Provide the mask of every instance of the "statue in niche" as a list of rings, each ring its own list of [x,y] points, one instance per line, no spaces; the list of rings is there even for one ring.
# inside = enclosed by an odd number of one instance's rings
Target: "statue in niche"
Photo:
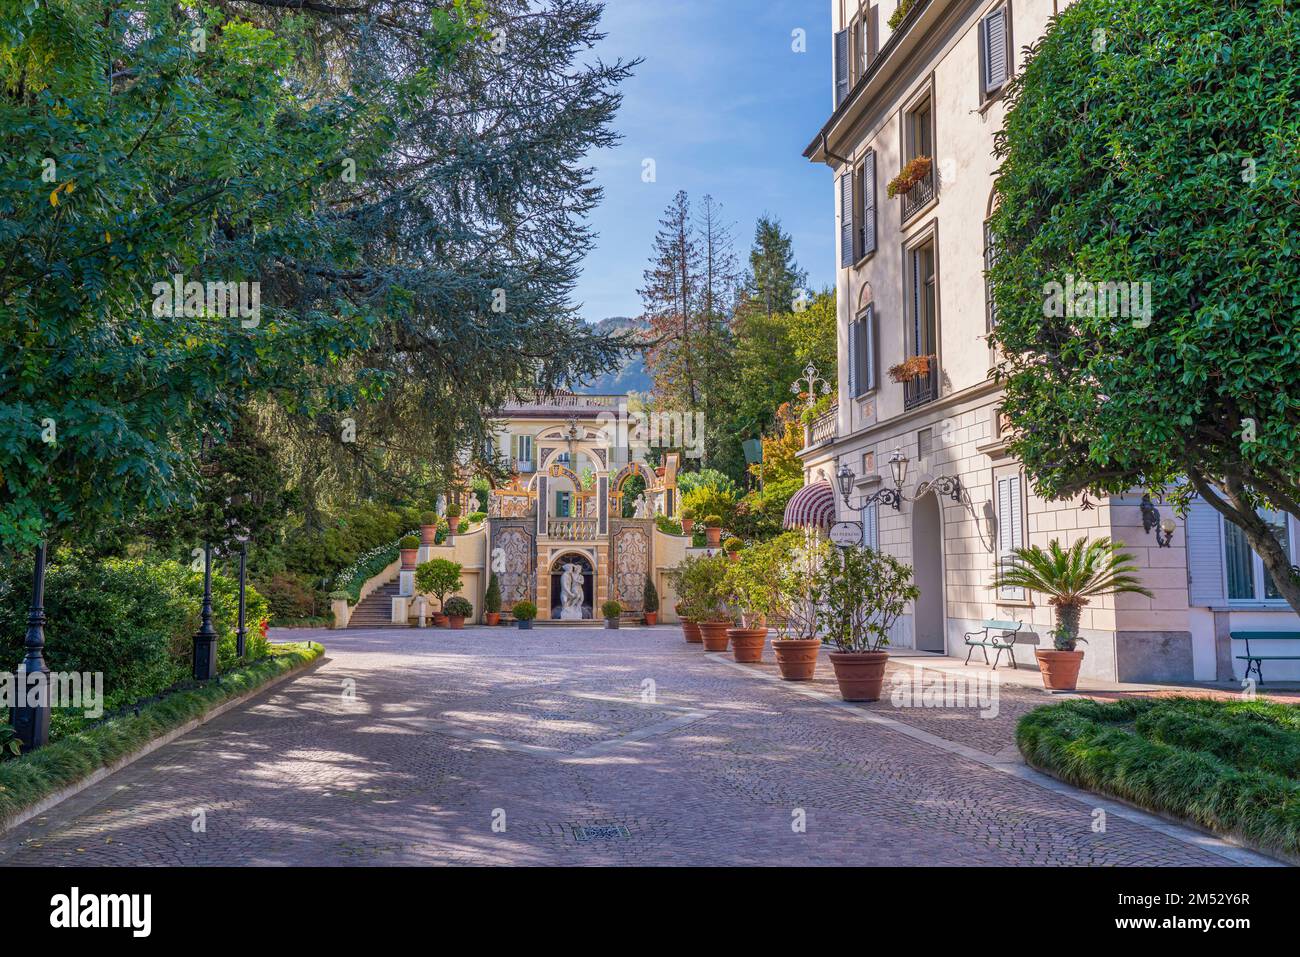
[[[642,494],[638,496],[634,505],[634,511],[633,518],[640,519],[650,518],[650,507],[645,495]]]
[[[561,578],[561,620],[579,620],[583,619],[584,591],[584,578],[580,566],[572,562],[564,564]]]

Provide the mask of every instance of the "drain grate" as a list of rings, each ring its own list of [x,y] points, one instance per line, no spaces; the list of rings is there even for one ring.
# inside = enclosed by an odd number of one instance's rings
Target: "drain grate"
[[[599,825],[597,826],[573,826],[574,835],[576,840],[581,843],[597,841],[626,840],[632,836],[625,825]]]

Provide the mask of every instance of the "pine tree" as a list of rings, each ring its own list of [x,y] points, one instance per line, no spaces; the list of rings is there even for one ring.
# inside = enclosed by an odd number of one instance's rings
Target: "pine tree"
[[[700,393],[695,354],[700,345],[700,252],[692,226],[690,202],[686,191],[679,191],[667,208],[654,241],[650,265],[643,274],[646,285],[638,291],[643,301],[644,315],[649,324],[652,344],[647,353],[647,366],[654,380],[656,398],[661,407],[675,404],[683,412],[693,412],[699,408]]]

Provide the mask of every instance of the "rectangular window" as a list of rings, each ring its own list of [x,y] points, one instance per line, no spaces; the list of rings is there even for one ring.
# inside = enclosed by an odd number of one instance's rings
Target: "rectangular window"
[[[1008,9],[1004,4],[981,19],[979,29],[981,81],[981,100],[987,100],[1003,88],[1010,76],[1011,51]]]
[[[558,518],[567,518],[571,517],[570,513],[571,499],[571,493],[566,491],[561,491],[556,493],[556,503],[555,516]]]
[[[936,351],[937,291],[934,245],[932,240],[908,252],[911,291],[907,350],[910,356],[925,356],[934,355]]]
[[[520,435],[516,437],[517,449],[516,458],[522,461],[531,461],[533,457],[533,437],[530,435]]]
[[[989,222],[985,221],[983,226],[984,238],[984,260],[985,276],[984,287],[985,291],[987,328],[991,330],[996,326],[997,320],[996,304],[992,294],[992,288],[989,278],[989,273],[996,259],[996,245],[991,231]]]
[[[856,398],[871,392],[877,387],[876,376],[876,351],[877,331],[873,305],[868,305],[855,321],[851,322],[849,328],[849,351],[850,355],[849,374],[850,394]]]
[[[918,157],[933,157],[933,114],[930,100],[927,98],[907,112],[905,120],[905,145],[906,149],[905,162]]]
[[[999,570],[1008,566],[1012,559],[1014,550],[1023,546],[1025,533],[1023,482],[1022,474],[1018,470],[995,473],[995,483],[997,514],[998,565]],[[1024,588],[999,588],[999,598],[1008,601],[1024,601],[1026,597]]]
[[[1228,599],[1234,601],[1284,601],[1271,575],[1264,569],[1262,560],[1251,547],[1244,531],[1234,524],[1222,518],[1224,551]],[[1286,514],[1267,510],[1260,510],[1260,516],[1270,525],[1277,540],[1294,560],[1294,548]]]
[[[879,550],[879,503],[874,503],[861,509],[860,517],[863,528],[863,544],[867,547]]]

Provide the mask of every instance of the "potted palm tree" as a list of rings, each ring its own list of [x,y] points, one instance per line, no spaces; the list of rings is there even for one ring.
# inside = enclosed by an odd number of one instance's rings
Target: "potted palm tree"
[[[772,645],[782,679],[791,681],[810,680],[814,677],[822,640],[820,634],[822,620],[818,589],[818,572],[829,545],[823,540],[806,532],[792,531],[784,533],[771,541],[775,583],[778,593],[779,616],[781,623]]]
[[[1140,584],[1132,555],[1117,550],[1107,536],[1096,540],[1081,538],[1067,548],[1062,547],[1059,540],[1053,539],[1046,550],[1036,546],[1014,549],[1012,559],[997,575],[993,588],[1019,588],[1044,593],[1055,610],[1056,627],[1053,631],[1053,649],[1035,649],[1045,687],[1051,691],[1070,691],[1075,690],[1084,652],[1076,650],[1076,642],[1087,641],[1078,635],[1082,608],[1094,598],[1125,593],[1141,594],[1151,598],[1152,593]]]
[[[517,627],[521,630],[530,630],[532,627],[532,623],[537,614],[537,607],[535,603],[528,601],[517,601],[512,608],[512,614],[517,623]]]
[[[616,600],[610,600],[602,603],[602,613],[605,623],[605,629],[618,629],[620,626],[620,618],[623,609],[621,603]]]
[[[460,596],[456,596],[447,600],[444,610],[451,629],[462,629],[466,618],[472,615],[473,610],[470,601]]]
[[[652,626],[656,624],[659,607],[659,596],[652,577],[647,574],[643,594],[643,609],[646,626]]]
[[[499,580],[496,573],[491,573],[488,586],[484,596],[484,619],[486,624],[490,626],[497,626],[500,621],[501,597]]]
[[[912,581],[912,567],[867,546],[833,547],[826,554],[817,573],[817,594],[824,611],[827,631],[824,641],[837,649],[829,655],[843,701],[878,701],[881,695],[888,655],[883,649],[888,643],[889,630],[910,603],[920,597],[920,591]]]

